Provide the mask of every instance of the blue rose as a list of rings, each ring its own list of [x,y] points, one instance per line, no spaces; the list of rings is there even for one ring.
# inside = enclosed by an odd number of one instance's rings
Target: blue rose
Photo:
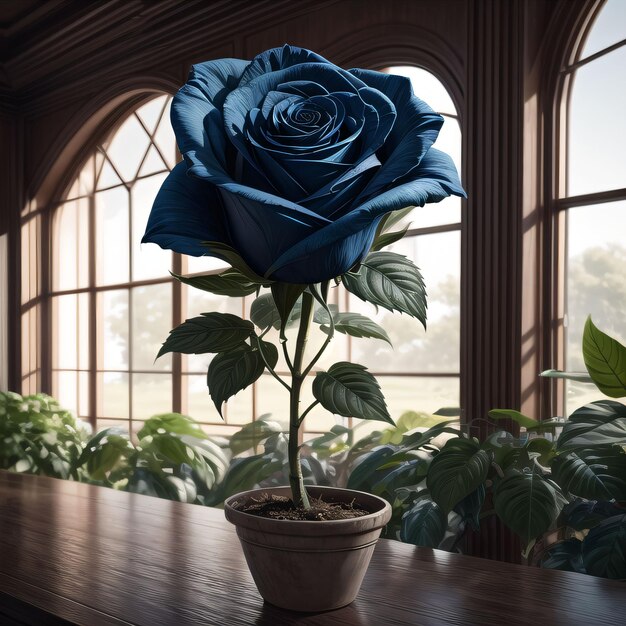
[[[281,282],[310,284],[338,277],[362,260],[370,248],[379,222],[386,213],[407,206],[439,201],[452,194],[465,195],[450,156],[432,148],[444,119],[413,94],[409,79],[362,69],[343,70],[311,51],[286,45],[259,54],[254,60],[222,59],[193,66],[187,83],[179,91],[172,102],[172,123],[184,161],[173,169],[157,195],[143,240],[188,255],[221,254],[204,245],[208,240],[233,247],[257,274]]]

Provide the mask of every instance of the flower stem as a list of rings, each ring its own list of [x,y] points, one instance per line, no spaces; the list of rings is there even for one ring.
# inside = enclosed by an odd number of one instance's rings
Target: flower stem
[[[306,375],[302,370],[303,361],[313,312],[313,297],[310,292],[305,291],[302,296],[302,304],[299,327],[296,342],[292,374],[292,381],[290,395],[290,410],[288,450],[290,474],[290,483],[294,505],[310,509],[310,505],[304,483],[300,461],[300,448],[298,440],[298,434],[300,423],[300,392]]]

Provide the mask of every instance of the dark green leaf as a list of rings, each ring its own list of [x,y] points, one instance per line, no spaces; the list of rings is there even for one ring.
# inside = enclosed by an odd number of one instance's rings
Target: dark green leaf
[[[610,499],[614,497],[610,492],[610,485],[605,483],[603,479],[604,466],[589,463],[574,452],[570,452],[555,457],[552,463],[552,474],[553,478],[565,492],[581,497],[591,499]]]
[[[426,293],[423,280],[418,268],[404,256],[387,251],[370,253],[362,263],[358,273],[347,273],[343,275],[343,282],[347,289],[362,300],[381,306],[391,311],[396,310],[414,316],[426,327]]]
[[[380,446],[358,457],[354,464],[348,480],[347,487],[349,489],[362,490],[366,491],[382,477],[386,474],[386,471],[379,469],[394,452],[395,448],[392,446]]]
[[[618,398],[626,396],[626,347],[597,328],[593,323],[588,316],[583,333],[583,357],[589,374],[600,391],[610,397]]]
[[[557,543],[546,552],[542,558],[540,564],[544,568],[582,573],[586,573],[584,567],[582,556],[582,542],[575,538]]]
[[[268,293],[258,297],[252,302],[250,310],[250,318],[256,326],[263,330],[272,326],[278,330],[280,327],[280,315],[276,306],[272,295]]]
[[[623,445],[626,441],[626,405],[610,400],[600,400],[583,406],[570,415],[557,441],[557,450],[562,451],[576,450],[580,448],[587,448],[599,445]]]
[[[555,488],[535,471],[527,471],[509,470],[505,478],[498,482],[494,491],[494,503],[496,512],[505,525],[521,537],[522,541],[527,545],[548,530],[560,513],[560,502]]]
[[[452,510],[457,503],[475,490],[486,480],[491,461],[490,453],[480,448],[479,444],[473,440],[461,438],[449,439],[443,448],[435,457],[430,466],[427,478],[427,486],[433,499],[446,513]]]
[[[409,206],[402,209],[392,211],[384,215],[380,222],[376,231],[375,242],[381,233],[387,232],[412,212],[415,208],[415,206]]]
[[[346,312],[348,313],[337,313],[334,317],[334,330],[357,338],[374,338],[382,340],[392,345],[390,340],[385,330],[371,319],[358,313]],[[323,323],[321,330],[327,334],[330,332],[330,327]]]
[[[283,460],[267,455],[257,455],[255,456],[239,458],[234,459],[224,480],[220,488],[220,495],[222,500],[236,493],[242,492],[253,488],[276,472],[281,471],[283,467]]]
[[[376,380],[363,366],[346,362],[339,362],[331,366],[327,372],[318,372],[313,382],[313,395],[321,404],[325,408],[332,413],[347,417],[353,417],[364,419],[378,420],[393,424],[385,403],[384,397]]]
[[[589,531],[582,544],[583,562],[587,573],[591,575],[614,579],[626,579],[626,513],[606,519]]]
[[[382,497],[393,503],[395,491],[402,487],[408,487],[417,485],[426,477],[429,465],[428,460],[414,459],[403,463],[391,470],[383,477],[378,481],[373,483],[369,491],[374,494]]]
[[[556,417],[536,422],[534,426],[527,426],[526,430],[530,432],[537,432],[542,433],[546,432],[555,433],[558,428],[562,428],[567,421],[562,418]]]
[[[565,525],[577,531],[583,531],[594,527],[607,518],[617,515],[621,515],[625,513],[624,509],[611,502],[603,501],[592,501],[577,499],[564,507],[562,512],[563,522]]]
[[[324,307],[318,306],[315,311],[313,318],[313,322],[319,324],[329,324],[330,320],[328,313]],[[334,319],[338,313],[338,306],[334,304],[327,304],[328,307]]]
[[[461,409],[458,407],[442,407],[433,413],[433,415],[438,415],[444,417],[460,417],[461,413]]]
[[[177,501],[179,500],[180,494],[176,486],[167,479],[168,474],[158,473],[145,468],[137,468],[131,477],[126,487],[126,491]]]
[[[480,515],[486,494],[486,489],[484,484],[481,484],[476,490],[466,496],[454,506],[454,511],[460,515],[463,521],[467,522],[473,530],[478,531],[480,524]]]
[[[251,281],[259,285],[267,285],[274,282],[266,278],[260,276],[251,269],[236,250],[230,246],[221,242],[201,242],[209,250],[211,255],[221,259],[225,261]]]
[[[409,225],[398,231],[382,233],[378,236],[377,236],[372,245],[371,251],[378,251],[387,246],[391,245],[404,237],[408,231]]]
[[[245,341],[252,334],[254,327],[252,323],[234,315],[225,313],[211,312],[201,314],[201,316],[189,319],[171,331],[169,336],[159,351],[157,358],[169,352],[179,352],[187,354],[197,354],[223,352],[237,347]]]
[[[230,445],[233,455],[238,455],[245,451],[252,449],[256,452],[256,448],[266,439],[271,435],[282,432],[283,428],[278,422],[263,419],[259,419],[244,426],[230,438]]]
[[[290,316],[296,303],[306,288],[306,285],[302,285],[286,283],[273,283],[271,287],[272,295],[280,317],[281,325],[281,338],[285,339],[284,331],[290,320]]]
[[[402,521],[400,537],[403,542],[425,547],[436,548],[440,544],[444,537],[447,529],[447,516],[443,510],[434,502],[428,499],[421,499],[416,502],[411,509],[402,516]]]
[[[265,364],[258,349],[252,347],[247,344],[241,344],[240,346],[227,352],[220,353],[214,357],[209,366],[207,376],[207,383],[211,397],[221,416],[222,404],[235,394],[254,382],[261,376],[265,368]],[[267,361],[272,368],[276,365],[278,358],[278,350],[273,344],[259,340],[264,354]]]
[[[252,282],[243,274],[236,270],[231,269],[219,274],[208,274],[193,276],[184,276],[173,273],[171,273],[177,280],[192,287],[218,295],[234,297],[242,297],[254,293],[260,286],[257,282]]]
[[[554,442],[548,440],[540,437],[530,439],[526,444],[525,449],[530,453],[535,453],[539,455],[537,459],[540,464],[546,467],[550,466],[556,454],[555,446]]]

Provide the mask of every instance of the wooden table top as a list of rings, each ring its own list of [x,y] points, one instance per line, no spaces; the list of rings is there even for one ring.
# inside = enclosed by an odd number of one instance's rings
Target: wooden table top
[[[221,510],[179,503],[72,482],[0,471],[0,624],[80,624],[88,626],[129,624],[151,626],[221,625],[378,625],[389,624],[479,626],[626,624],[626,584],[585,575],[520,566],[411,546],[390,540],[380,540],[356,602],[342,609],[318,615],[292,613],[263,603],[246,567],[233,526],[225,521]]]

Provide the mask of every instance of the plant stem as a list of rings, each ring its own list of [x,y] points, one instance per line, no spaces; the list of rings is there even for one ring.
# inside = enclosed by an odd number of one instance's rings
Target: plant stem
[[[293,363],[292,380],[290,395],[290,410],[288,451],[290,474],[290,483],[294,505],[310,508],[309,502],[304,483],[300,461],[300,448],[298,440],[298,434],[300,423],[299,413],[300,393],[306,374],[303,375],[302,367],[313,311],[313,296],[308,292],[304,292],[302,296],[302,307]]]

